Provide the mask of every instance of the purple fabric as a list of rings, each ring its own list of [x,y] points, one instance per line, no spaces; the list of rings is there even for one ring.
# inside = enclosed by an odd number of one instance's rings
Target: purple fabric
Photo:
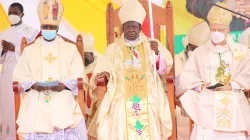
[[[28,134],[25,138],[25,140],[88,140],[86,125],[84,120],[82,120],[80,124],[75,128],[67,129],[63,129],[61,130],[57,129],[51,134],[34,133]]]
[[[158,75],[162,75],[161,76],[166,74],[167,70],[167,65],[166,61],[164,57],[160,52],[159,55],[158,62],[159,60],[158,64],[159,62],[159,69],[157,71]]]

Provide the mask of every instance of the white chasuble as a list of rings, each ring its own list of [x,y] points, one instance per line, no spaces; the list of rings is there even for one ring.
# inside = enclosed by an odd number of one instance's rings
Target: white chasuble
[[[214,92],[215,96],[214,109],[214,115],[213,128],[214,130],[223,131],[229,131],[233,132],[234,131],[236,126],[237,108],[238,100],[237,93],[236,93],[232,91],[216,91],[218,92]],[[208,52],[210,53],[211,75],[211,84],[214,85],[219,82],[221,83],[228,84],[231,78],[231,71],[233,55],[228,46],[229,45],[224,45],[226,46],[211,46],[208,48],[212,51]]]
[[[210,40],[205,44],[196,49],[193,55],[189,59],[180,77],[180,83],[177,88],[177,96],[181,95],[180,100],[185,110],[194,122],[195,122],[196,126],[193,131],[191,140],[207,140],[214,139],[223,140],[240,139],[245,140],[249,138],[250,130],[250,120],[249,122],[250,110],[249,105],[242,89],[249,89],[249,76],[250,65],[249,49],[241,44],[234,43],[232,39],[228,36],[227,40],[227,44],[223,46],[214,46]],[[230,84],[233,89],[230,91],[215,91],[204,88],[200,91],[198,87],[209,82],[211,86],[217,83]]]
[[[16,67],[13,75],[14,81],[18,81],[22,87],[26,92],[22,93],[22,97],[21,104],[18,116],[17,123],[19,126],[18,133],[20,137],[29,139],[36,139],[40,137],[57,139],[58,135],[60,136],[59,140],[64,140],[73,135],[72,131],[75,132],[74,136],[78,140],[81,138],[86,139],[87,137],[86,133],[87,133],[84,119],[81,110],[77,101],[77,93],[73,93],[77,90],[77,78],[83,78],[84,83],[88,83],[84,72],[83,61],[75,45],[65,42],[62,38],[58,37],[52,42],[46,42],[40,36],[35,43],[25,49]],[[65,85],[70,90],[63,90],[60,92],[49,90],[39,92],[33,89],[29,90],[33,83],[40,82],[46,82],[53,80],[57,80]]]

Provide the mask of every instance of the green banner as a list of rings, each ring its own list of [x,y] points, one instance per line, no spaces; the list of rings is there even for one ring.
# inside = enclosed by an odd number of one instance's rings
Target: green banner
[[[174,40],[175,50],[175,54],[179,54],[181,52],[186,48],[184,47],[182,42],[184,38],[186,35],[175,35]],[[230,32],[230,34],[235,41],[238,42],[239,35],[244,31],[233,31],[235,32]]]

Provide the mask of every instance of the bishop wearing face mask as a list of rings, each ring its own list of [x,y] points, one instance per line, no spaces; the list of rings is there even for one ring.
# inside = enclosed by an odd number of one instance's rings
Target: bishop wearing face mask
[[[77,86],[77,78],[83,78],[84,82],[87,83],[87,78],[84,74],[84,70],[83,61],[75,45],[65,42],[62,38],[57,35],[58,28],[63,16],[63,6],[59,0],[40,0],[38,7],[38,14],[41,24],[42,36],[37,39],[36,42],[26,48],[25,49],[14,71],[13,78],[20,83],[21,89],[23,90],[21,104],[17,121],[19,128],[17,132],[21,139],[30,140],[42,139],[45,140],[68,140],[72,139],[77,140],[87,140],[87,134],[85,121],[78,103],[77,98],[78,91]],[[51,88],[42,86],[41,83],[47,83],[50,82],[59,83]]]
[[[241,44],[235,43],[229,34],[230,31],[229,26],[232,20],[232,14],[229,12],[217,7],[213,7],[208,14],[208,20],[210,25],[211,35],[210,39],[207,42],[196,49],[188,60],[180,77],[176,93],[180,100],[182,105],[189,116],[193,120],[195,124],[191,137],[191,140],[198,140],[202,139],[213,140],[217,139],[220,140],[246,140],[250,139],[250,122],[249,118],[250,114],[250,107],[246,97],[243,91],[245,89],[250,89],[250,75],[250,52],[247,46]],[[217,3],[221,6],[225,7],[224,3]]]
[[[34,40],[38,32],[34,29],[32,27],[28,26],[23,23],[22,18],[24,15],[24,10],[22,5],[18,3],[14,3],[9,6],[8,13],[9,22],[11,23],[11,27],[7,28],[7,29],[0,33],[0,64],[2,64],[2,70],[0,70],[1,74],[0,79],[0,130],[0,139],[9,140],[14,140],[16,135],[15,134],[15,124],[14,103],[14,95],[12,87],[12,81],[13,71],[19,58],[21,54],[20,50],[21,40],[24,36],[30,44]]]

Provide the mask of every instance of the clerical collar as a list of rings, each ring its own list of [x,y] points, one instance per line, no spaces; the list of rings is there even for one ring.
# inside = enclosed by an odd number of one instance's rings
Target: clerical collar
[[[42,38],[42,42],[44,46],[48,46],[53,45],[55,44],[58,37],[57,37],[52,41],[51,42],[44,40],[43,36]]]
[[[129,44],[131,43],[132,44],[139,41],[139,36],[137,39],[130,41],[132,40],[127,40],[125,37],[125,42]]]
[[[229,50],[230,49],[227,43],[224,45],[217,45],[215,46],[212,42],[211,40],[211,45],[209,46],[210,50],[211,50],[216,53],[223,53]]]
[[[215,49],[217,53],[223,53],[229,50],[229,49],[228,45],[220,46],[222,45],[219,45],[215,46]]]
[[[140,43],[140,39],[138,36],[138,38],[132,41],[130,40],[126,40],[128,39],[124,38],[125,44],[125,46],[135,46],[140,44],[141,42]]]

